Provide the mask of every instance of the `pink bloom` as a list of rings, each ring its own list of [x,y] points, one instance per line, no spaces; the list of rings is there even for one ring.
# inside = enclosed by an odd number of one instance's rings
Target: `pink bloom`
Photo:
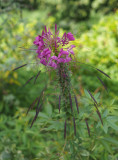
[[[73,49],[76,46],[72,45],[64,50],[63,48],[59,49],[60,47],[61,46],[65,46],[70,43],[68,42],[71,41],[75,40],[75,39],[72,33],[70,32],[66,34],[65,32],[62,37],[62,38],[57,35],[59,35],[59,31],[57,29],[57,25],[55,25],[55,31],[54,36],[52,33],[49,28],[48,31],[45,25],[45,29],[42,31],[42,35],[40,35],[36,37],[34,42],[32,43],[38,47],[36,51],[37,55],[38,53],[37,58],[41,59],[40,60],[40,64],[41,63],[46,66],[50,66],[56,69],[57,68],[59,63],[66,63],[71,61],[72,59],[70,57],[71,54],[74,54]]]
[[[47,64],[46,60],[42,58],[40,61],[40,63],[45,64],[43,65],[47,65]]]
[[[71,41],[75,40],[75,39],[72,33],[70,32],[68,33],[67,34],[67,38]]]
[[[74,53],[72,49],[76,46],[72,45],[71,46],[71,47],[67,49],[68,52],[74,55]]]
[[[57,64],[51,60],[50,61],[48,65],[56,69],[57,68]]]

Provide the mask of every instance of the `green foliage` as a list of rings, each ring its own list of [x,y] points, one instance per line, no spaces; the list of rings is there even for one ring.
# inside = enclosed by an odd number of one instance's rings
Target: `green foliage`
[[[78,41],[79,41],[79,46],[77,52],[78,61],[80,58],[81,62],[90,64],[100,69],[106,73],[111,77],[111,80],[109,80],[105,77],[101,75],[100,74],[101,80],[102,78],[107,86],[108,86],[110,97],[117,98],[116,91],[117,93],[117,88],[118,76],[117,72],[118,64],[117,66],[118,53],[118,44],[117,46],[118,38],[117,40],[118,34],[118,21],[117,23],[118,11],[113,17],[112,15],[105,18],[102,18],[98,24],[94,25],[93,26],[90,31],[83,34]],[[85,65],[80,64],[80,70],[82,70],[82,82],[83,84],[88,86],[88,81],[89,83],[91,88],[97,89],[95,88],[98,87],[98,79],[96,79],[96,83],[93,82],[95,81],[91,78],[91,74],[94,74],[95,79],[98,74],[98,73],[93,72],[95,71],[90,67]]]
[[[0,54],[0,81],[3,83],[0,83],[0,142],[0,160],[47,160],[60,159],[68,160],[85,159],[96,160],[100,159],[107,160],[116,160],[118,157],[118,140],[117,136],[118,132],[118,109],[117,105],[118,101],[117,90],[118,86],[117,63],[118,44],[117,46],[118,36],[118,21],[117,23],[118,13],[104,17],[89,30],[85,32],[80,35],[76,35],[77,40],[75,43],[76,47],[75,51],[77,59],[81,62],[74,68],[72,65],[72,84],[77,95],[80,113],[76,115],[77,136],[73,137],[73,124],[70,125],[71,130],[72,140],[68,145],[68,141],[64,141],[64,113],[61,109],[60,115],[58,109],[58,99],[54,97],[58,94],[58,89],[52,88],[50,86],[46,93],[47,95],[44,106],[32,128],[29,128],[35,114],[34,110],[30,111],[26,118],[26,114],[28,107],[45,86],[45,82],[49,79],[45,73],[45,69],[41,68],[41,73],[35,86],[31,81],[24,89],[22,86],[32,75],[36,74],[39,69],[34,65],[29,65],[25,68],[20,69],[19,71],[11,72],[12,69],[23,64],[31,61],[33,53],[27,50],[23,51],[20,47],[28,48],[32,46],[32,42],[37,34],[39,34],[44,22],[46,16],[42,11],[40,16],[37,12],[29,13],[25,11],[22,13],[30,19],[21,19],[12,12],[9,13],[8,17],[4,14],[0,20],[1,23],[0,30],[1,35],[0,40],[1,47]],[[93,101],[86,89],[90,89],[99,106],[99,110],[103,121],[103,126],[102,126],[98,115],[93,104]],[[88,63],[102,70],[110,75],[111,79],[107,79],[104,75],[97,72],[89,66],[80,63]],[[98,74],[107,86],[109,90],[109,94],[105,93],[104,87],[103,87],[96,77]],[[45,21],[45,24],[51,25],[55,22],[55,18],[52,16]],[[89,138],[87,127],[84,119],[87,118],[91,136]],[[93,22],[89,21],[84,24],[85,26]],[[76,27],[76,31],[79,33],[80,28]],[[73,32],[73,21],[71,27]],[[64,29],[60,30],[64,33]],[[53,85],[57,84],[53,81]],[[74,109],[76,109],[75,104],[74,105]],[[76,26],[79,26],[78,22]]]

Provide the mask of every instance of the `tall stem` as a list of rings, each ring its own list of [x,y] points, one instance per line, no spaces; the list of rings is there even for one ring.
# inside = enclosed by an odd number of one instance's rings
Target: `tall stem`
[[[60,84],[61,95],[63,103],[62,108],[65,113],[65,121],[66,119],[65,125],[68,123],[70,123],[71,114],[70,109],[71,108],[70,105],[70,99],[69,101],[70,96],[69,98],[71,91],[71,86],[70,73],[68,69],[68,65],[63,63],[60,63],[60,65],[58,71],[59,82]],[[68,130],[70,130],[69,127],[68,125]]]
[[[60,84],[61,92],[61,97],[63,98],[61,98],[63,102],[62,108],[65,113],[65,120],[64,129],[65,127],[64,132],[64,138],[66,138],[67,144],[67,146],[69,150],[69,152],[70,154],[70,149],[69,149],[70,147],[72,148],[73,146],[73,137],[71,137],[70,133],[70,129],[72,124],[71,121],[73,114],[72,102],[71,91],[72,93],[71,88],[71,78],[70,73],[68,67],[68,65],[63,63],[61,63],[58,70],[58,75],[59,79],[58,79]],[[76,131],[76,127],[74,125],[74,130],[76,133],[75,129]],[[74,156],[75,156],[74,153],[75,152],[73,152],[71,156],[73,155]],[[66,129],[68,134],[67,136],[66,131]],[[74,120],[74,117],[73,118]],[[74,122],[75,124],[75,121]]]

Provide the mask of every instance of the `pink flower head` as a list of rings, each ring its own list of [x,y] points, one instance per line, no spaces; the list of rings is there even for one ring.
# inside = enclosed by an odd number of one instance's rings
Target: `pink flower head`
[[[56,69],[57,68],[59,63],[66,63],[71,61],[72,59],[70,57],[71,53],[72,55],[74,54],[73,49],[76,46],[72,45],[71,46],[64,49],[62,48],[68,44],[69,44],[69,41],[74,41],[75,39],[72,33],[70,32],[66,34],[65,32],[62,37],[62,38],[57,35],[59,35],[59,31],[57,29],[57,25],[55,25],[55,32],[53,35],[52,33],[49,28],[48,30],[46,26],[45,27],[43,31],[42,30],[42,35],[40,35],[36,37],[34,42],[32,43],[37,46],[36,53],[38,54],[37,57],[38,58],[40,59],[40,63],[41,63],[46,66],[50,66]]]
[[[67,38],[71,41],[75,40],[75,39],[72,33],[70,32],[68,33],[67,34]]]

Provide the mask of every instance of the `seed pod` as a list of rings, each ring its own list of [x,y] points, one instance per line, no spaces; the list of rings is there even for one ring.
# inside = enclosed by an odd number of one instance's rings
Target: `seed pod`
[[[96,111],[99,117],[102,124],[103,126],[103,123],[100,112],[99,111],[98,109],[97,111]]]
[[[100,78],[100,77],[97,76],[98,79],[102,84],[107,92],[108,92],[106,85],[104,83]]]
[[[22,86],[24,87],[36,76],[32,76],[29,80],[27,80],[25,84]]]
[[[32,110],[34,106],[38,99],[38,97],[37,97],[30,106],[26,114],[27,115],[31,108]]]
[[[76,137],[76,127],[75,118],[73,117],[74,129],[74,134]]]
[[[71,112],[73,113],[73,109],[72,104],[71,94],[69,93],[70,104],[71,108]]]
[[[38,77],[41,72],[40,70],[36,76],[35,81],[34,79],[34,84],[35,84]]]
[[[59,114],[60,112],[60,108],[61,100],[61,96],[59,96]]]
[[[86,118],[85,120],[86,124],[89,136],[90,138],[90,131],[89,126]]]
[[[76,97],[75,95],[75,99],[77,110],[77,111],[79,115],[79,111],[78,102]]]
[[[25,65],[22,65],[12,70],[13,71],[14,71],[23,67],[27,65],[28,64],[23,64]]]
[[[64,130],[64,140],[66,137],[66,121],[65,119]]]
[[[97,105],[97,102],[89,90],[87,90],[91,97],[94,101]]]
[[[110,76],[105,73],[99,69],[96,68],[97,70],[106,76],[111,79]]]

